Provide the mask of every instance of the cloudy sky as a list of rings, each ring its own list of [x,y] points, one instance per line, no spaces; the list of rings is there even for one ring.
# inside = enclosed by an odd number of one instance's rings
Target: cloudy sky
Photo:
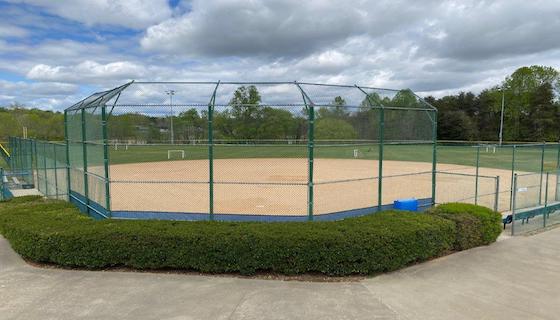
[[[427,0],[368,0],[345,1],[317,0],[171,0],[0,0],[0,105],[19,103],[42,108],[60,110],[94,91],[119,85],[131,79],[142,80],[302,81],[353,84],[393,88],[410,88],[421,94],[439,96],[464,90],[478,91],[497,84],[519,66],[537,64],[560,67],[560,0],[437,1]]]

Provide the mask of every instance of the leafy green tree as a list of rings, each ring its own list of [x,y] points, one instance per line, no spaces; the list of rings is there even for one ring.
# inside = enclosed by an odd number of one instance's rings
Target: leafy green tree
[[[465,111],[458,110],[460,111],[452,111],[443,113],[438,119],[438,126],[440,134],[445,137],[446,140],[464,140],[469,141],[476,137],[476,128],[471,119]]]
[[[258,128],[258,124],[261,119],[260,116],[260,107],[261,97],[256,87],[252,86],[247,87],[241,86],[235,91],[233,96],[228,105],[232,108],[231,115],[234,120],[233,134],[235,139],[249,139],[257,137]]]
[[[320,140],[340,140],[353,139],[357,138],[357,133],[353,126],[348,122],[344,120],[340,119],[332,118],[323,118],[317,120],[315,126],[315,139]]]
[[[505,114],[504,137],[507,140],[531,140],[531,137],[527,136],[527,123],[522,119],[532,113],[531,109],[534,107],[531,103],[535,101],[535,97],[538,88],[545,84],[549,84],[552,91],[560,91],[560,75],[558,71],[551,67],[539,66],[534,65],[529,67],[523,67],[516,70],[513,74],[506,78],[502,86],[505,96],[505,103],[506,107]],[[543,94],[542,90],[539,94]]]
[[[273,108],[271,107],[265,107],[262,109],[261,120],[258,135],[259,139],[293,139],[297,138],[297,134],[298,124],[291,112],[287,110]]]
[[[204,135],[205,128],[207,125],[207,120],[201,117],[198,112],[194,107],[185,111],[181,112],[178,116],[174,117],[174,128],[175,138],[179,141],[184,141],[185,143],[189,141],[203,139]]]
[[[558,141],[559,133],[560,132],[556,131],[558,118],[557,117],[557,107],[554,103],[554,95],[552,85],[549,83],[544,83],[538,87],[537,87],[530,102],[531,107],[527,116],[522,118],[522,135],[529,138],[534,141]]]
[[[325,107],[321,107],[317,112],[317,119],[330,117],[342,119],[346,119],[350,116],[350,112],[346,106],[346,100],[340,96],[336,96],[333,101],[329,103],[329,106]]]
[[[390,102],[390,106],[401,107],[414,108],[416,107],[421,108],[425,108],[426,106],[422,104],[419,98],[409,89],[405,89],[397,92]]]

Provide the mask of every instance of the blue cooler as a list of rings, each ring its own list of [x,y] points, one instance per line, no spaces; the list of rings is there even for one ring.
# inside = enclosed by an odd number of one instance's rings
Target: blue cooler
[[[418,200],[414,198],[409,198],[411,199],[403,199],[395,200],[394,203],[393,208],[397,210],[418,211]]]

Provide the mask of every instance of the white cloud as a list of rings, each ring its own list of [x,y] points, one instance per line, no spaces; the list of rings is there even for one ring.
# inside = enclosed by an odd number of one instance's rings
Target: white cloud
[[[27,30],[23,28],[3,23],[0,23],[0,38],[21,38],[27,36],[28,34]]]
[[[29,79],[44,81],[84,82],[95,80],[101,80],[106,81],[110,79],[130,79],[142,77],[145,72],[144,67],[131,62],[125,61],[114,62],[106,64],[102,64],[88,60],[74,66],[53,66],[42,64],[35,65],[26,75]]]
[[[342,4],[337,0],[314,1],[284,0],[256,0],[252,1],[234,0],[218,0],[214,1],[194,0],[192,6],[192,10],[180,17],[173,18],[149,28],[141,42],[142,46],[149,50],[190,55],[230,56],[281,55],[289,56],[307,54],[322,48],[333,46],[349,37],[361,34],[379,35],[396,29],[401,26],[421,19],[421,15],[415,15],[421,7],[432,1],[424,1],[422,5],[399,0],[369,1],[361,1],[351,4]],[[399,14],[398,20],[391,14]]]
[[[54,0],[7,0],[13,3],[23,3],[38,6],[43,8],[50,13],[60,16],[67,19],[77,21],[89,25],[109,25],[120,26],[137,29],[141,29],[169,18],[173,13],[166,0]]]
[[[40,107],[46,109],[61,109],[66,106],[69,106],[71,101],[75,101],[79,95],[79,86],[74,84],[51,82],[40,82],[10,81],[0,80],[0,105],[23,104],[26,106]]]

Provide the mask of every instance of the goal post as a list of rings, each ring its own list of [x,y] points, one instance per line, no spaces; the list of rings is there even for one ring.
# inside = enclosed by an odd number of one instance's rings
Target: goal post
[[[168,160],[170,160],[173,154],[180,154],[181,159],[184,159],[185,157],[185,151],[183,150],[168,150],[167,152],[167,156]]]

